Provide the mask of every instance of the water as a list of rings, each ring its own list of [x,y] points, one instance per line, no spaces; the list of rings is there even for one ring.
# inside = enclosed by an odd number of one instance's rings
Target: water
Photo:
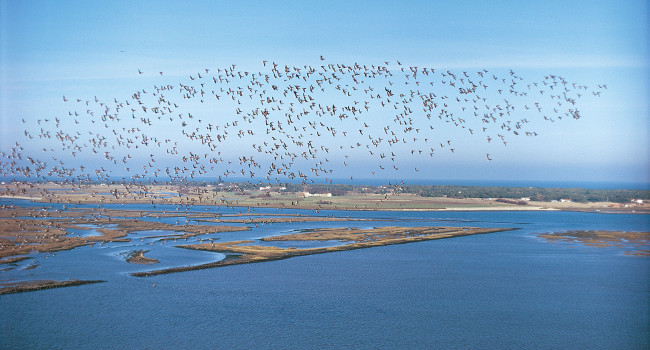
[[[520,230],[416,243],[298,257],[289,259],[142,278],[129,276],[131,272],[219,260],[223,255],[175,248],[175,243],[139,238],[153,236],[151,230],[132,234],[133,242],[73,249],[46,259],[35,255],[40,266],[31,270],[2,272],[2,279],[29,273],[56,279],[106,279],[105,283],[0,296],[0,347],[8,349],[35,348],[255,348],[266,349],[289,348],[347,349],[354,348],[422,349],[441,348],[506,349],[541,348],[648,349],[649,258],[625,256],[619,248],[593,248],[570,243],[550,243],[532,233],[574,229],[649,231],[650,221],[648,215],[546,212],[321,212],[320,215],[350,216],[368,221],[287,223],[263,225],[248,231],[214,234],[220,241],[258,238],[316,227],[363,227],[409,225],[516,227]],[[145,266],[125,263],[119,253],[134,249],[151,249],[144,255],[161,260],[160,264]],[[269,208],[255,213],[288,213]],[[225,214],[238,210],[218,209]],[[290,211],[307,214],[311,211]]]

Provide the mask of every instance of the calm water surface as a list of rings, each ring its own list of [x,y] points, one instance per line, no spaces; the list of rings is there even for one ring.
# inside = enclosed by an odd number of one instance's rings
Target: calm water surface
[[[618,248],[592,248],[570,243],[549,243],[532,233],[577,229],[649,231],[649,215],[548,212],[323,212],[319,215],[349,216],[365,221],[269,224],[248,231],[205,235],[223,240],[255,239],[315,227],[431,226],[516,227],[520,230],[490,234],[299,257],[290,259],[142,278],[132,277],[128,273],[165,267],[197,264],[222,259],[223,254],[191,251],[172,247],[183,242],[161,242],[149,231],[131,234],[132,242],[73,249],[45,259],[41,253],[22,264],[38,264],[31,270],[15,269],[1,273],[0,280],[39,279],[105,279],[105,283],[0,296],[0,346],[7,349],[62,348],[200,348],[215,349],[238,348],[275,349],[281,348],[504,349],[538,348],[647,349],[650,344],[648,332],[649,258],[625,256]],[[125,264],[123,254],[134,249],[149,249],[147,256],[161,260],[160,264],[148,266]],[[275,213],[288,211],[259,209],[255,213]],[[218,212],[233,213],[239,210],[219,208]],[[131,206],[146,210],[148,206]]]

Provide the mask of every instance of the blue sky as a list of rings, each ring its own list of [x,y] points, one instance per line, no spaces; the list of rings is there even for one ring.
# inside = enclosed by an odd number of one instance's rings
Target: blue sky
[[[239,70],[263,71],[262,59],[292,66],[319,65],[322,54],[328,63],[378,64],[388,60],[393,71],[397,59],[407,66],[432,67],[460,72],[486,69],[500,76],[512,69],[528,81],[541,81],[545,75],[554,74],[591,87],[606,83],[608,87],[598,99],[587,96],[580,101],[581,119],[534,124],[540,135],[534,138],[512,137],[502,148],[441,125],[430,138],[453,138],[458,150],[454,153],[425,158],[403,156],[400,160],[401,171],[384,172],[376,176],[410,179],[454,179],[563,180],[649,182],[648,144],[649,10],[646,1],[345,1],[196,1],[189,3],[178,1],[0,1],[0,120],[1,132],[0,151],[8,152],[17,141],[30,153],[49,146],[44,138],[27,140],[20,136],[26,128],[36,128],[36,120],[66,115],[71,107],[62,101],[62,95],[80,99],[123,100],[140,89],[150,89],[154,84],[178,82],[205,68],[215,69],[235,64]],[[353,151],[350,156],[358,166],[343,167],[334,154],[330,156],[338,177],[367,177],[373,160]],[[241,145],[224,145],[223,153],[234,154]],[[99,166],[103,163],[89,155],[85,162]],[[387,115],[363,116],[377,123]],[[175,135],[161,127],[157,136]],[[224,109],[219,118],[231,118]],[[487,162],[485,154],[489,152],[493,160]],[[67,129],[94,127],[81,125]]]

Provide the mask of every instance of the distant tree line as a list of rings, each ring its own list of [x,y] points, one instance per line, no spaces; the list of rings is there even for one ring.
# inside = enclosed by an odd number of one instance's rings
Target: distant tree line
[[[576,202],[589,202],[606,201],[623,203],[631,201],[633,199],[642,199],[646,200],[650,199],[650,191],[646,190],[631,190],[617,189],[613,190],[599,189],[563,188],[519,187],[493,187],[471,186],[443,185],[402,185],[398,189],[404,193],[412,193],[427,197],[471,198],[500,198],[519,199],[527,197],[534,201],[548,201],[566,199]]]
[[[588,202],[607,201],[621,203],[629,202],[634,199],[650,200],[650,190],[609,189],[557,188],[527,187],[468,186],[458,185],[390,185],[382,186],[339,184],[315,184],[305,185],[298,183],[266,183],[233,182],[224,184],[225,188],[237,191],[253,191],[260,187],[271,186],[274,191],[285,192],[298,192],[307,191],[314,194],[319,193],[330,193],[334,196],[340,196],[361,193],[400,193],[415,194],[426,197],[514,199],[529,198],[533,201],[549,201],[567,199],[576,202]],[[182,186],[196,186],[217,185],[210,181],[187,181]]]

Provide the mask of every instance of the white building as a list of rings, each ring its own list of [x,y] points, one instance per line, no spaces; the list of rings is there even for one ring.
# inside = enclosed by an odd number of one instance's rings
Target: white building
[[[308,192],[302,192],[303,197],[332,197],[332,194],[330,193],[322,193],[312,194]]]

